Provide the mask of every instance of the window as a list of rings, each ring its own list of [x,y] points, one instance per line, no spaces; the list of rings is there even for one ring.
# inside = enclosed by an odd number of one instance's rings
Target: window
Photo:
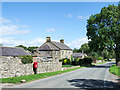
[[[57,51],[55,51],[55,55],[57,55]]]
[[[64,55],[64,51],[62,51],[62,55]]]

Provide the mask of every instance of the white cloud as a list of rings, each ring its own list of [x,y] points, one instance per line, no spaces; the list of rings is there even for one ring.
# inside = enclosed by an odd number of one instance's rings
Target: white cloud
[[[87,43],[88,43],[88,41],[87,37],[83,37],[85,38],[80,38],[75,40],[70,43],[66,44],[72,48],[80,48],[82,44]]]
[[[27,25],[16,25],[10,22],[12,22],[12,21],[8,19],[4,18],[1,18],[0,16],[0,20],[2,20],[2,23],[0,23],[0,36],[3,35],[1,36],[6,35],[20,34],[26,34],[30,32],[30,31],[26,29],[27,27]]]
[[[0,25],[0,29],[1,27],[0,32],[1,32],[0,35],[7,35],[20,34],[26,34],[30,32],[29,30],[21,30],[19,29],[20,27],[16,25]]]
[[[5,46],[15,46],[19,45],[32,46],[39,46],[45,42],[45,39],[39,38],[38,38],[31,40],[20,40],[15,38],[9,37],[5,38],[0,38],[0,44],[3,44]]]
[[[12,21],[8,19],[1,17],[0,18],[0,24],[9,23],[13,22]]]
[[[88,16],[83,16],[79,15],[78,18],[78,19],[83,20],[84,19],[88,19],[90,17]]]
[[[68,18],[72,18],[72,14],[68,14],[67,16]]]
[[[53,28],[48,28],[50,29],[46,29],[46,32],[54,32],[56,30]]]
[[[9,37],[5,37],[7,38],[0,38],[0,44],[3,44],[5,46],[12,46],[23,45],[28,47],[29,46],[40,46],[47,40],[44,38],[45,39],[41,38],[36,38],[32,40],[20,40],[15,38]],[[64,43],[73,49],[74,48],[80,48],[82,44],[87,43],[88,43],[88,41],[87,37],[83,37],[85,38],[80,38],[75,40],[71,42],[64,41],[66,42]],[[52,41],[60,42],[60,40],[54,39],[56,40],[53,39]]]

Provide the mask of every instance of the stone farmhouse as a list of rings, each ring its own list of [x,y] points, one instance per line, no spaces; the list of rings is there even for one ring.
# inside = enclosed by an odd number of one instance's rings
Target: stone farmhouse
[[[47,60],[52,61],[57,61],[57,62],[61,59],[67,58],[71,59],[71,57],[73,53],[72,49],[65,44],[64,43],[64,39],[60,40],[60,42],[51,41],[51,37],[46,37],[46,42],[39,47],[36,51],[38,54],[38,56],[42,56],[46,58]]]

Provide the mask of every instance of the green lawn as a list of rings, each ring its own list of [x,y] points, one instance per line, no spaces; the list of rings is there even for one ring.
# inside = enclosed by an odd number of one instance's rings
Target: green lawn
[[[117,67],[116,65],[112,65],[114,66],[111,66],[109,70],[111,73],[120,77],[120,67]]]
[[[68,72],[82,68],[85,68],[83,67],[78,67],[76,68],[69,69],[62,71],[58,71],[46,73],[35,74],[34,76],[34,74],[32,75],[21,76],[17,77],[5,78],[1,78],[0,80],[2,80],[2,83],[21,83],[22,78],[23,79],[27,81],[25,82],[30,82],[31,81],[40,79],[52,76],[60,74],[67,72]]]

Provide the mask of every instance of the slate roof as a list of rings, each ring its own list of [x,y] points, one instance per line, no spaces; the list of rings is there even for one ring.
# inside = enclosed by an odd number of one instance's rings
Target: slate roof
[[[45,50],[43,51],[47,50],[45,51],[52,50],[72,50],[72,49],[68,47],[68,46],[63,43],[56,42],[52,41],[48,42],[46,42],[37,49],[37,50],[41,51]]]
[[[73,53],[73,57],[82,57],[83,54],[81,53]]]
[[[26,55],[30,55],[30,54],[26,52],[23,48],[15,47],[0,47],[0,56],[13,56]]]
[[[72,50],[72,49],[63,43],[56,42],[52,41],[52,43],[60,49],[63,50]]]
[[[50,42],[47,42],[45,43],[38,48],[37,50],[41,51],[46,50],[44,51],[53,50],[59,50],[59,48],[58,48]]]

